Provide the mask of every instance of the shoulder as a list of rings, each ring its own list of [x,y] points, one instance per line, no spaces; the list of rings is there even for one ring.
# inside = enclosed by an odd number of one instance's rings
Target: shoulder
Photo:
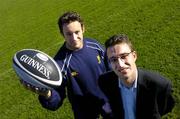
[[[65,44],[63,44],[59,49],[55,55],[54,58],[54,60],[60,60],[65,59],[67,53],[70,52],[65,46]]]
[[[103,92],[109,92],[109,91],[113,89],[111,88],[114,88],[118,86],[118,77],[113,71],[109,71],[101,75],[100,76],[98,82],[99,87],[100,87]]]
[[[96,39],[88,38],[84,38],[84,39],[86,42],[92,44],[90,43],[95,43],[99,44],[99,43]]]
[[[99,81],[101,83],[109,83],[115,81],[113,80],[118,80],[118,76],[113,72],[115,71],[109,71],[105,73],[104,72],[101,76],[100,74]]]
[[[100,51],[104,51],[104,48],[97,40],[88,38],[84,38],[85,43],[86,47],[93,49],[100,50]]]
[[[169,80],[163,76],[159,73],[154,71],[147,70],[138,68],[138,78],[140,83],[143,83],[150,86],[155,86],[162,87],[162,88],[172,83],[169,82],[171,81]]]
[[[106,72],[101,75],[100,74],[100,78],[105,79],[109,79],[109,77],[114,78],[118,78],[118,76],[113,72],[115,71],[108,71]]]

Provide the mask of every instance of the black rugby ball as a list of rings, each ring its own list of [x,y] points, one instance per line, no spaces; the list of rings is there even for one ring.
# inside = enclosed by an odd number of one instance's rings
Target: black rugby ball
[[[33,49],[23,49],[17,52],[16,52],[13,58],[13,67],[17,75],[19,76],[20,80],[23,80],[33,86],[40,88],[48,88],[46,89],[56,88],[61,85],[62,81],[62,75],[60,69],[58,65],[54,60],[54,59],[45,53],[41,51]]]

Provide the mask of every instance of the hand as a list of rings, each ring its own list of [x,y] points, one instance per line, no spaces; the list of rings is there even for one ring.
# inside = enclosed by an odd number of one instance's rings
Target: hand
[[[46,97],[48,99],[50,96],[51,98],[51,90],[50,90],[46,88],[42,88],[36,87],[30,84],[23,80],[20,80],[22,85],[28,90],[29,90],[36,93],[36,94]]]
[[[103,110],[108,114],[112,113],[112,111],[109,103],[107,101],[102,107]]]

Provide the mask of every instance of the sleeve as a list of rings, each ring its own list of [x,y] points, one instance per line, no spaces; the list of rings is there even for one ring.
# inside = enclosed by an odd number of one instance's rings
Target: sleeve
[[[63,101],[66,96],[65,93],[66,95],[65,89],[66,81],[63,73],[62,71],[63,79],[61,86],[56,89],[52,89],[51,92],[51,97],[48,99],[47,99],[43,96],[39,95],[39,101],[42,106],[43,107],[50,110],[54,111],[58,109],[63,103]],[[54,59],[58,64],[58,65],[62,63],[59,61],[63,60],[59,58],[64,58],[65,55],[64,48],[65,45],[63,45],[58,51],[56,55],[55,54]]]
[[[100,49],[101,49],[99,53],[104,63],[106,71],[108,71],[112,70],[110,63],[108,59],[106,51],[104,47],[100,44],[99,45]]]
[[[112,70],[112,68],[108,59],[106,51],[104,53],[104,61],[106,69],[106,71],[108,71]]]
[[[159,97],[159,111],[161,115],[161,116],[166,114],[172,111],[172,110],[175,105],[175,101],[173,97],[173,92],[171,82],[170,84],[169,80],[164,91],[164,93],[161,93]]]
[[[55,90],[56,89],[51,90],[51,97],[48,99],[47,100],[44,96],[40,96],[39,94],[39,101],[42,106],[43,107],[50,110],[54,111],[58,109],[63,103],[64,98],[66,97],[65,92],[65,86],[64,81],[61,86],[57,89]]]

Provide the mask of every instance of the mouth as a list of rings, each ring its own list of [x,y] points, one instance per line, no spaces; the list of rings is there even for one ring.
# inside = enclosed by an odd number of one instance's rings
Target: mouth
[[[129,69],[127,66],[126,68],[122,68],[117,71],[120,72],[122,74],[126,74],[128,69]]]
[[[75,44],[79,41],[76,40],[73,40],[72,39],[71,44]]]
[[[78,39],[79,40],[73,40],[72,39],[71,44],[78,44],[82,41]]]

